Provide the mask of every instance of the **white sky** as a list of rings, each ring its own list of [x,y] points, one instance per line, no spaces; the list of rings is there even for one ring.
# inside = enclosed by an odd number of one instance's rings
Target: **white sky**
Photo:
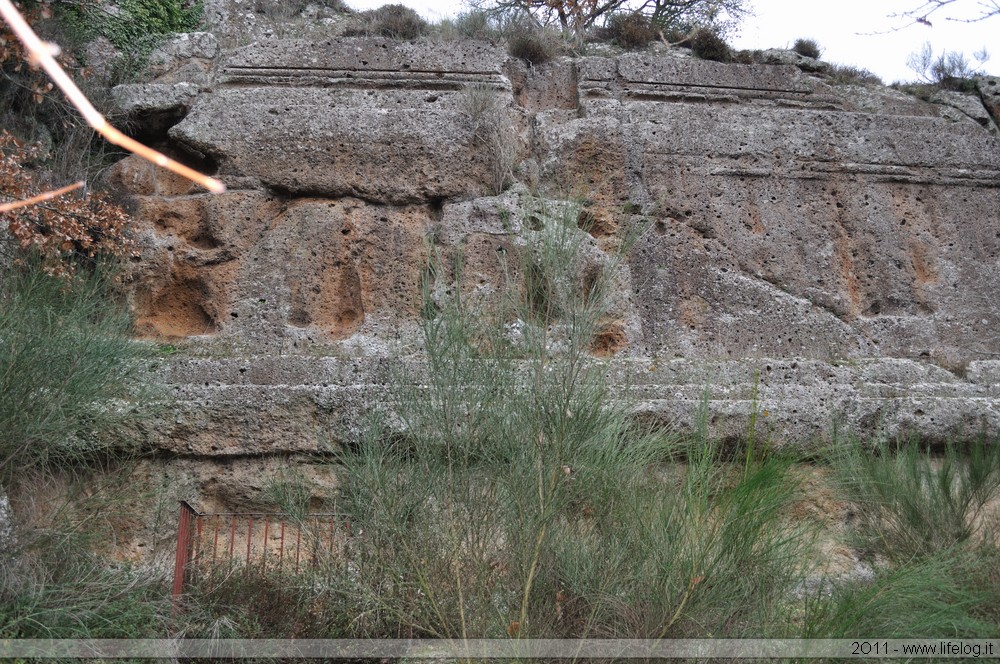
[[[787,48],[799,37],[815,39],[823,50],[822,59],[830,62],[859,66],[877,74],[886,82],[915,80],[916,76],[906,65],[907,56],[920,50],[924,42],[929,41],[937,54],[945,49],[963,51],[973,64],[972,53],[986,47],[993,57],[981,68],[992,75],[1000,75],[1000,15],[977,23],[958,23],[944,20],[944,15],[932,17],[933,27],[914,25],[894,32],[890,29],[905,23],[887,16],[910,9],[920,4],[919,0],[749,0],[755,14],[743,23],[739,35],[730,41],[736,48]],[[468,9],[461,0],[346,0],[355,9],[367,9],[398,1],[415,9],[428,19],[435,20],[454,15]],[[960,9],[973,10],[978,0],[959,0],[954,4]]]

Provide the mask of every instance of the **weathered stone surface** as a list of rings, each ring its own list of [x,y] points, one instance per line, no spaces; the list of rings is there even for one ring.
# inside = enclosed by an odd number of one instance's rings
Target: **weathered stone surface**
[[[831,65],[818,59],[802,55],[793,50],[781,49],[768,49],[763,51],[760,55],[762,62],[769,64],[791,65],[807,72],[828,72],[832,69]]]
[[[967,118],[976,122],[996,135],[998,131],[997,127],[990,114],[983,102],[978,96],[945,90],[941,90],[934,93],[930,99],[931,102],[951,107],[959,112],[952,116],[957,122]]]
[[[115,64],[122,54],[106,37],[101,36],[87,43],[83,49],[83,58],[87,65],[87,68],[96,81],[108,85],[113,76]]]
[[[172,69],[178,62],[193,58],[211,60],[219,54],[219,45],[216,36],[209,32],[190,32],[176,35],[159,46],[150,54],[149,65],[153,70],[154,75]]]
[[[351,13],[342,3],[316,2],[306,4],[281,0],[203,0],[203,13],[205,24],[218,39],[222,48],[234,48],[265,40],[291,37],[321,39],[339,36],[348,22]]]
[[[256,349],[307,346],[349,337],[356,333],[374,334],[388,340],[399,333],[384,327],[401,317],[412,318],[416,311],[422,240],[433,211],[427,207],[383,208],[352,199],[329,200],[281,199],[258,192],[234,192],[223,195],[136,196],[137,213],[151,225],[144,235],[145,259],[134,301],[140,334],[173,338],[214,334],[238,345]]]
[[[444,83],[458,81],[476,82],[483,79],[498,83],[506,59],[505,51],[490,43],[467,40],[428,42],[408,42],[379,38],[340,38],[320,42],[296,39],[270,41],[251,45],[237,50],[229,59],[224,70],[230,81],[245,82],[255,77],[272,84],[284,80],[299,85],[308,84],[317,78],[335,80],[340,77],[365,79],[370,78],[389,80],[399,83],[411,79],[419,85],[435,79]]]
[[[220,51],[218,40],[211,32],[195,32],[177,35],[155,49],[150,55],[148,67],[149,74],[155,83],[170,84],[185,82],[204,86],[211,85],[213,60],[217,57]]]
[[[264,185],[293,195],[352,196],[371,201],[404,204],[485,194],[490,168],[488,157],[477,143],[472,122],[464,108],[462,88],[485,85],[509,96],[510,84],[502,72],[505,55],[496,48],[478,42],[452,42],[443,45],[411,44],[378,40],[343,39],[315,44],[296,40],[269,42],[239,50],[223,68],[223,87],[214,94],[200,99],[188,117],[171,130],[172,137],[220,160],[223,175],[246,175],[259,179]]]
[[[1000,361],[974,362],[964,377],[915,360],[871,359],[832,363],[798,357],[716,361],[684,359],[617,360],[608,365],[609,379],[637,415],[670,423],[680,430],[694,430],[704,401],[711,434],[727,440],[745,437],[753,408],[757,409],[758,438],[774,445],[823,445],[846,433],[867,438],[882,436],[892,438],[919,434],[932,442],[996,431],[1000,423]],[[332,452],[340,443],[357,441],[366,415],[375,403],[385,403],[388,385],[421,376],[420,363],[388,358],[361,358],[250,356],[234,359],[178,360],[172,364],[165,380],[176,386],[174,411],[153,435],[157,446],[179,454],[221,458],[282,452]]]
[[[1000,123],[1000,77],[992,76],[982,76],[975,79],[977,88],[984,105],[987,109],[996,123]]]
[[[752,90],[760,92],[769,91],[792,93],[807,93],[811,91],[809,85],[799,77],[795,69],[788,66],[764,66],[720,63],[706,60],[650,57],[637,53],[630,53],[617,58],[618,75],[632,84],[658,84],[679,87],[717,87]]]
[[[217,456],[314,451],[350,438],[364,410],[377,401],[389,365],[416,350],[420,269],[430,245],[444,257],[463,255],[462,289],[488,291],[502,282],[504,256],[533,225],[522,201],[530,188],[550,198],[580,197],[589,261],[602,262],[622,224],[649,226],[630,256],[615,309],[592,352],[614,359],[615,384],[635,386],[641,412],[689,427],[708,384],[713,429],[725,437],[745,434],[754,375],[760,373],[761,430],[780,444],[823,439],[835,421],[866,435],[918,432],[933,438],[996,428],[1000,398],[997,292],[1000,287],[1000,141],[979,122],[972,97],[962,97],[963,114],[885,89],[831,86],[791,65],[730,65],[645,53],[563,60],[529,69],[488,44],[331,39],[317,41],[275,40],[252,45],[223,57],[216,88],[203,92],[170,134],[178,152],[217,169],[232,191],[214,199],[126,159],[111,178],[131,193],[143,227],[144,254],[134,300],[145,336],[185,340],[186,348],[222,359],[175,361],[169,379],[180,398],[176,414],[150,436],[156,445],[181,454]],[[519,184],[500,196],[486,196],[499,151],[487,141],[473,100],[484,90],[500,98],[516,149]]]
[[[159,83],[135,84],[126,84],[115,86],[112,90],[112,97],[119,110],[127,114],[140,117],[149,115],[182,111],[190,106],[198,94],[198,87],[191,83],[184,82],[175,84]]]
[[[864,83],[844,83],[829,85],[821,79],[816,78],[818,89],[823,89],[842,100],[842,110],[855,111],[878,116],[893,116],[940,117],[942,106],[929,104],[915,96],[899,90],[870,82]]]
[[[995,150],[996,140],[986,132],[975,132],[937,118],[881,117],[858,113],[835,113],[805,109],[768,108],[766,112],[752,106],[706,108],[685,104],[674,105],[642,103],[622,110],[630,115],[632,136],[644,142],[633,149],[645,154],[712,158],[724,167],[729,159],[755,163],[746,170],[747,175],[761,174],[765,170],[785,177],[834,171],[921,181],[939,175],[950,180],[981,177],[984,185],[996,184],[1000,159]],[[682,131],[656,130],[660,127],[683,127]],[[770,163],[758,163],[768,157],[775,159]],[[733,173],[738,175],[739,165],[733,164]],[[927,176],[915,169],[927,169]]]

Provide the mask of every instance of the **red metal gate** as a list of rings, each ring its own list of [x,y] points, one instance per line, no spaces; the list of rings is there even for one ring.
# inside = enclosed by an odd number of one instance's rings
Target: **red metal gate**
[[[183,593],[185,581],[193,575],[241,567],[248,571],[255,568],[260,570],[277,569],[299,572],[306,565],[314,567],[321,563],[345,558],[345,548],[352,534],[350,516],[337,512],[308,514],[300,517],[282,513],[251,512],[241,513],[200,513],[185,501],[181,501],[177,537],[173,591],[175,597]]]

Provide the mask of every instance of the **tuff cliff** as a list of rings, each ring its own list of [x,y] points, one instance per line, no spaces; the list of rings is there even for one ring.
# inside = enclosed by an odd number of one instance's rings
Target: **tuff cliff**
[[[879,85],[841,84],[791,65],[726,64],[697,60],[674,50],[569,58],[531,67],[491,44],[470,41],[402,42],[373,38],[271,39],[223,50],[210,33],[179,38],[154,61],[154,82],[115,90],[120,103],[161,147],[226,180],[231,191],[215,197],[131,157],[116,165],[109,182],[126,194],[141,225],[144,249],[135,280],[134,303],[142,335],[182,349],[163,363],[177,403],[145,433],[153,446],[183,456],[233,457],[316,451],[350,438],[394,365],[418,359],[419,278],[429,244],[464,255],[464,289],[488,289],[501,281],[501,254],[526,223],[524,197],[581,198],[596,262],[618,225],[639,220],[649,226],[628,259],[619,304],[592,348],[647,415],[689,425],[707,388],[712,431],[724,436],[745,431],[752,406],[764,413],[757,425],[778,445],[828,438],[834,424],[861,434],[971,436],[1000,425],[1000,316],[994,298],[1000,287],[1000,142],[996,130],[998,79],[980,78],[978,95],[942,95],[932,104]]]

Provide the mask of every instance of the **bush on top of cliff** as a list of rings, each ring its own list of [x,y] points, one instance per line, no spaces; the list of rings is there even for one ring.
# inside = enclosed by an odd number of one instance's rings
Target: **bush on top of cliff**
[[[498,20],[483,10],[474,9],[460,14],[453,19],[445,19],[435,26],[435,34],[441,37],[456,39],[470,39],[486,41],[493,43],[498,43],[502,36],[502,26]]]
[[[402,40],[413,40],[427,33],[430,25],[414,10],[401,4],[391,4],[360,13],[356,18],[356,23],[345,30],[344,34],[348,36],[379,36]]]
[[[536,24],[525,18],[507,29],[507,45],[508,53],[513,57],[523,60],[532,65],[542,64],[554,58],[560,50],[559,37],[557,33]]]
[[[315,7],[319,6],[336,12],[347,13],[353,12],[342,0],[257,0],[254,12],[273,20],[284,21],[301,16],[311,6]]]
[[[981,68],[991,57],[985,47],[973,53],[974,65],[962,52],[945,50],[936,56],[930,43],[926,41],[921,50],[908,56],[906,63],[909,68],[916,73],[922,83],[933,85],[943,89],[965,92],[974,91],[975,85],[969,85],[970,79],[983,73]]]
[[[694,34],[691,39],[690,44],[693,54],[701,59],[722,62],[731,62],[733,59],[733,53],[729,46],[719,33],[708,28],[699,28]]]
[[[657,29],[648,17],[638,12],[614,14],[609,18],[604,28],[598,31],[598,36],[625,48],[632,49],[642,48],[646,46],[657,37]]]
[[[792,50],[802,56],[815,59],[819,59],[821,54],[821,50],[816,40],[813,39],[799,38],[793,44]]]
[[[833,64],[830,68],[828,75],[830,82],[836,85],[883,85],[881,78],[869,70],[851,65],[841,65]]]

